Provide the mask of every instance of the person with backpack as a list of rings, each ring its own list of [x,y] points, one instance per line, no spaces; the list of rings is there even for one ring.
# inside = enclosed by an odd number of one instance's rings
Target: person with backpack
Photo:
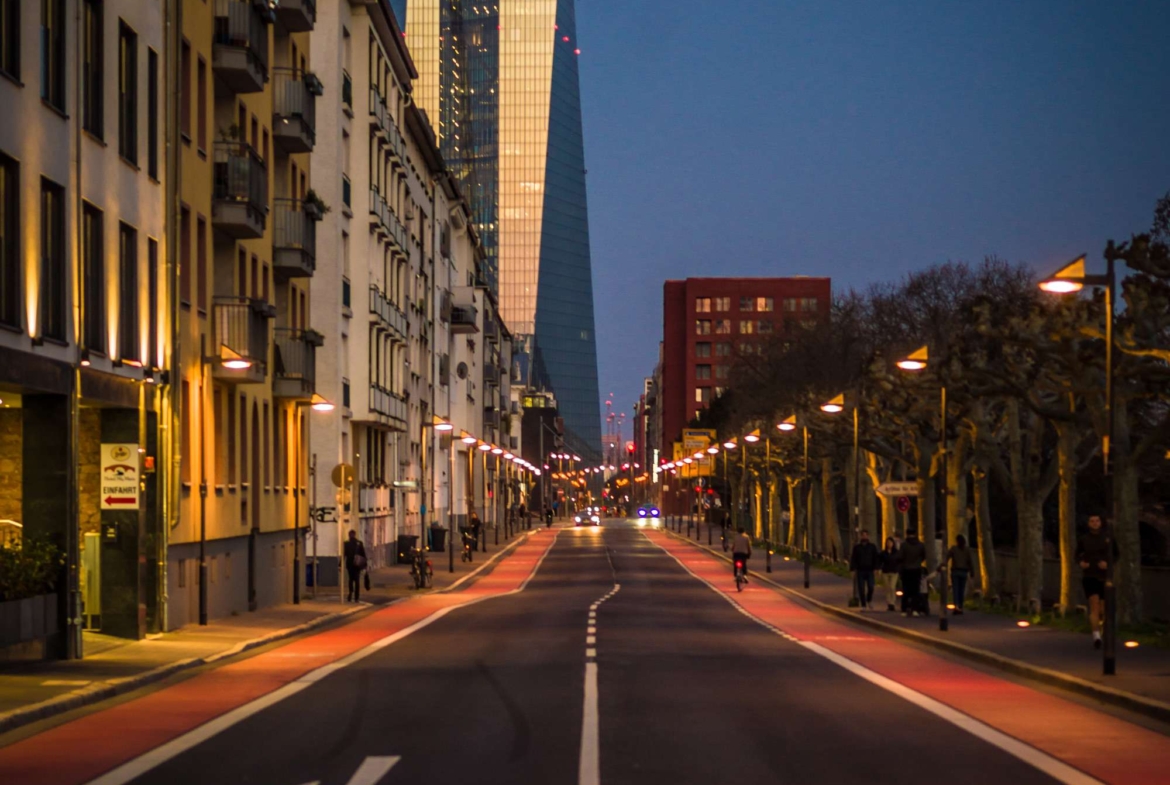
[[[360,598],[361,579],[362,573],[367,568],[367,557],[364,545],[357,537],[356,531],[351,529],[348,535],[348,539],[344,544],[343,551],[344,563],[348,579],[346,601],[359,602]]]
[[[919,540],[917,530],[911,529],[907,533],[900,550],[900,574],[903,591],[903,615],[909,617],[923,615],[921,596],[921,584],[923,576],[923,566],[926,559],[926,548],[924,543]]]

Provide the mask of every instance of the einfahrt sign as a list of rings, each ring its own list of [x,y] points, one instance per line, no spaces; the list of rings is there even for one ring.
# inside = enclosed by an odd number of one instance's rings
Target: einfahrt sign
[[[139,485],[139,457],[138,444],[102,443],[100,447],[101,464],[100,489],[100,510],[138,510],[140,502]]]

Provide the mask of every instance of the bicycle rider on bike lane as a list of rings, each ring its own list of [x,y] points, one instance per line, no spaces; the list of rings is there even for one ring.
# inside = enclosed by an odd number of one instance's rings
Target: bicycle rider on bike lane
[[[733,543],[733,576],[735,569],[735,564],[742,561],[743,565],[743,576],[745,583],[747,580],[747,564],[752,552],[752,545],[750,537],[746,534],[744,527],[739,527]]]

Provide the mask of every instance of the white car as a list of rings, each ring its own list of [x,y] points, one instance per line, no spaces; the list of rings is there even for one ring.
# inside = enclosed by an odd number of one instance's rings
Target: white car
[[[575,526],[600,526],[601,522],[600,515],[591,507],[587,507],[584,511],[577,513],[574,517]]]

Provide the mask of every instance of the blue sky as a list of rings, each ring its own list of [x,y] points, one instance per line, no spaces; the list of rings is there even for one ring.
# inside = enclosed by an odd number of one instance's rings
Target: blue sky
[[[657,360],[663,280],[698,275],[828,275],[837,291],[899,276],[939,261],[980,259],[989,253],[1045,269],[1087,251],[1095,264],[1106,241],[1148,228],[1156,198],[1170,190],[1170,1],[1003,0],[895,2],[891,0],[577,0],[577,8],[601,396],[614,392],[616,408],[628,411]]]

